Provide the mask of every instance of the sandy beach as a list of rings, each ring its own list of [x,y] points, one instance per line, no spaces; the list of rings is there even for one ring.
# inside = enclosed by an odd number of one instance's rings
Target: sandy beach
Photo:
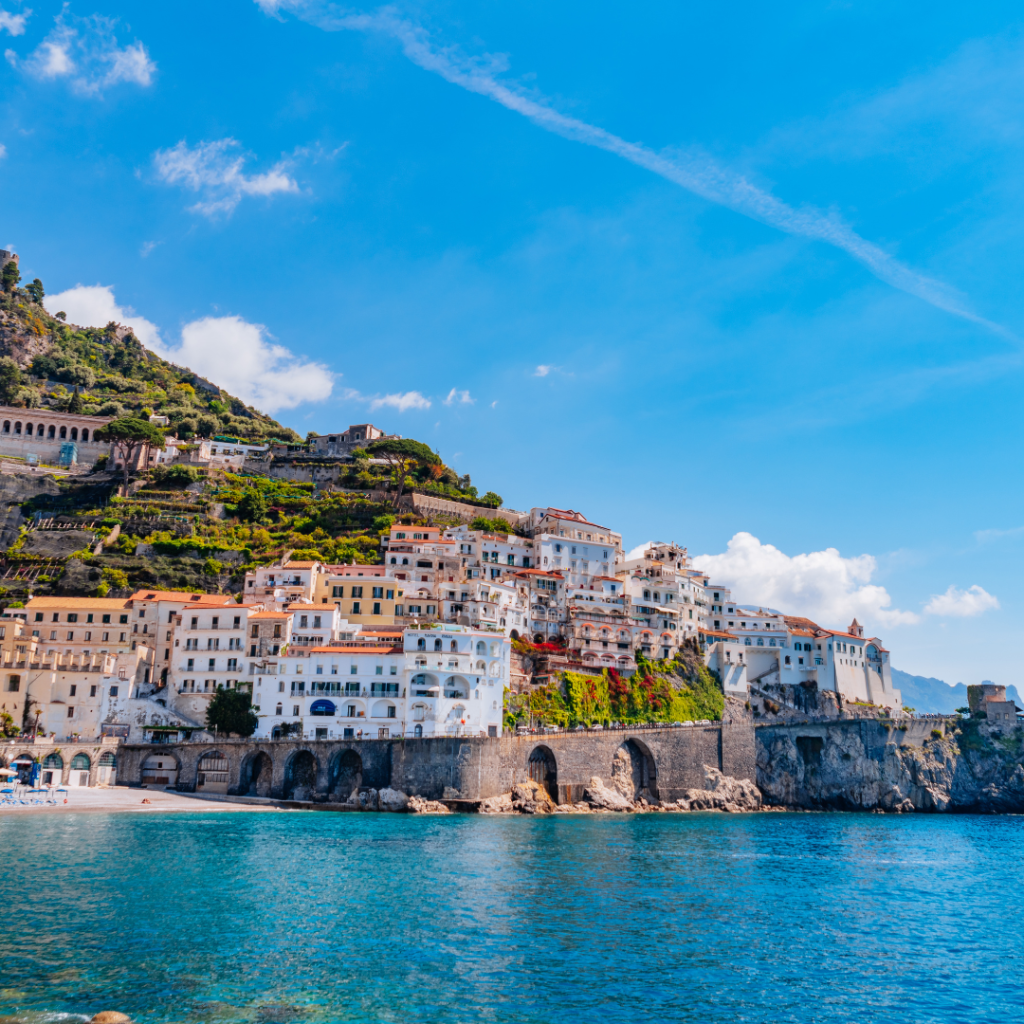
[[[67,793],[67,803],[63,803],[64,793],[60,797],[61,801],[57,804],[0,805],[0,814],[57,814],[71,812],[132,812],[137,813],[179,811],[186,812],[239,812],[280,812],[286,809],[262,801],[240,802],[227,798],[215,798],[158,790],[118,787],[98,788],[70,788]]]

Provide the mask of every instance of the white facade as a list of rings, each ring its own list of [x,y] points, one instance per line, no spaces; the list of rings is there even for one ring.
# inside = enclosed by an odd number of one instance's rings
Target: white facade
[[[323,647],[289,649],[286,655],[257,668],[252,695],[259,722],[257,737],[297,735],[310,739],[420,737],[443,735],[501,735],[504,688],[509,677],[511,642],[501,633],[451,624],[430,629],[407,628],[400,646],[359,636],[350,642],[342,641]]]

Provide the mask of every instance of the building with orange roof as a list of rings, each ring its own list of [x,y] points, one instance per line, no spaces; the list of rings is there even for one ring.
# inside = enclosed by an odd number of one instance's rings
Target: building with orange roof
[[[243,586],[243,592],[246,603],[262,603],[271,602],[287,604],[296,601],[312,601],[316,590],[317,577],[324,571],[321,563],[309,561],[293,561],[286,558],[276,564],[257,568],[246,573]]]

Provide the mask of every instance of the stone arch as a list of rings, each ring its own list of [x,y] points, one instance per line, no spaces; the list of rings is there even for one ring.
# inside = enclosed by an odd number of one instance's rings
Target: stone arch
[[[62,425],[59,430],[59,438],[63,440],[67,440],[67,429],[66,425]]]
[[[21,421],[15,421],[14,426],[14,432],[17,436],[22,434],[22,425]]]
[[[5,420],[3,423],[3,434],[10,434],[11,430],[11,421]]]
[[[315,792],[318,765],[316,757],[308,750],[302,749],[294,752],[285,764],[283,791],[283,798],[287,800],[311,800]]]
[[[352,796],[362,784],[363,770],[362,759],[356,750],[347,748],[335,755],[330,764],[329,777],[329,792],[332,798],[340,802],[347,803],[352,802]]]
[[[83,428],[81,432],[81,440],[84,442],[88,442],[89,438],[89,428]]]
[[[48,428],[48,433],[47,435],[48,439],[55,439],[56,433],[56,426],[52,424]]]
[[[543,786],[554,802],[558,801],[557,763],[554,754],[548,746],[540,745],[532,749],[529,757],[527,767],[529,779]]]
[[[196,790],[200,791],[226,793],[228,788],[229,770],[228,758],[218,750],[203,752],[197,764]]]
[[[239,793],[243,795],[266,797],[271,795],[273,764],[271,757],[265,751],[257,751],[248,755],[243,762],[240,773],[239,786]]]
[[[617,750],[613,759],[611,771],[612,785],[633,802],[642,797],[650,802],[659,801],[656,762],[648,746],[641,740],[631,738],[624,741]]]
[[[444,682],[444,689],[443,693],[445,697],[460,699],[468,699],[470,690],[470,683],[464,676],[456,674],[448,676]]]
[[[141,777],[140,781],[144,786],[165,787],[176,787],[181,766],[180,760],[176,754],[164,751],[151,753],[143,762],[140,771]]]
[[[26,422],[25,427],[25,432],[26,436],[32,436],[33,432],[33,424],[30,422]]]
[[[78,427],[71,427],[71,440],[78,440]]]

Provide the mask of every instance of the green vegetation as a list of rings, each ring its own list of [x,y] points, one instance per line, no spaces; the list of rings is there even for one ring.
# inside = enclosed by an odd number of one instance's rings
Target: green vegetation
[[[162,449],[165,445],[164,434],[160,429],[146,420],[136,417],[121,417],[113,420],[104,427],[96,430],[94,435],[96,439],[113,443],[123,463],[123,479],[126,493],[133,460],[140,450],[152,448]],[[78,395],[77,385],[74,396]]]
[[[613,669],[605,670],[600,676],[570,672],[562,673],[560,680],[526,694],[509,695],[506,704],[506,723],[510,729],[527,722],[571,728],[580,725],[620,723],[627,724],[721,719],[725,703],[721,685],[693,649],[686,648],[673,659],[666,661],[649,661],[638,655],[636,674],[626,678]]]
[[[206,712],[206,721],[207,727],[220,733],[233,734],[244,737],[252,736],[258,725],[257,715],[252,711],[250,694],[236,689],[218,689],[211,700]]]

